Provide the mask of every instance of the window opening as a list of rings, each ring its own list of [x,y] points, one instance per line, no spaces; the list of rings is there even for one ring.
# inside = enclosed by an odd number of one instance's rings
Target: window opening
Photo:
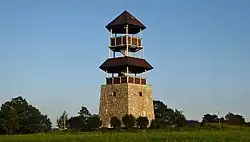
[[[142,92],[139,92],[139,96],[142,96]]]

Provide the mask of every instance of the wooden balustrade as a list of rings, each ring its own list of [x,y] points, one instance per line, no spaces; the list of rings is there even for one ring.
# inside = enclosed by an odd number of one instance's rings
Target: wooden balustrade
[[[127,76],[122,76],[120,77],[114,77],[106,78],[106,84],[117,84],[126,83],[130,83],[139,84],[146,85],[146,79],[144,78],[135,77]]]
[[[122,36],[118,37],[112,37],[110,41],[111,42],[110,46],[112,47],[119,46],[123,46],[129,44],[127,45],[132,46],[142,47],[141,40],[142,39],[138,37],[128,36]],[[128,43],[126,41],[126,37],[128,37]]]

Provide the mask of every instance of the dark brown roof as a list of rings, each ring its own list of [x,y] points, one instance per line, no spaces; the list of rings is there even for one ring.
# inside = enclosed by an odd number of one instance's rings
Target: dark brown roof
[[[110,58],[105,61],[99,68],[103,70],[104,71],[108,71],[108,73],[117,73],[125,70],[127,66],[129,67],[129,71],[132,73],[140,73],[153,69],[153,67],[144,59],[132,57],[119,57],[117,58]]]
[[[106,26],[106,28],[110,31],[111,28],[113,33],[124,34],[126,33],[126,29],[124,28],[127,24],[128,25],[129,33],[130,34],[136,34],[140,32],[140,29],[143,30],[147,28],[138,20],[128,12],[125,10],[124,12],[117,17]]]

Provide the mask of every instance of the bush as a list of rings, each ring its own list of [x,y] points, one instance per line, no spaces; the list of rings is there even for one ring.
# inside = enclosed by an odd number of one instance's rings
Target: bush
[[[117,117],[111,117],[110,123],[111,125],[111,127],[116,128],[120,128],[122,123],[120,119]]]
[[[125,128],[133,128],[135,125],[136,120],[134,116],[130,114],[126,114],[126,115],[122,117],[123,124],[127,127]]]
[[[89,129],[92,130],[94,129],[95,130],[100,127],[102,123],[98,115],[92,115],[94,116],[90,116],[87,120],[87,124]]]
[[[149,121],[147,117],[140,117],[142,116],[138,117],[136,120],[137,122],[137,126],[142,129],[148,128],[147,127],[149,123]]]
[[[159,129],[160,127],[160,125],[158,121],[156,120],[152,120],[150,126],[151,129]]]

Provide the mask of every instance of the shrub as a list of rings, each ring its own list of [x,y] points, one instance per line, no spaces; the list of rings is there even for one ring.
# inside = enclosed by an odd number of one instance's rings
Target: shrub
[[[160,125],[158,121],[156,120],[152,120],[150,126],[151,129],[159,129],[160,127]]]
[[[120,128],[122,123],[120,119],[119,118],[114,116],[115,117],[111,117],[110,123],[113,128]]]
[[[88,127],[90,130],[94,129],[94,130],[100,127],[102,123],[98,115],[92,115],[94,116],[90,116],[87,120],[87,123]]]
[[[130,114],[126,114],[126,115],[122,117],[123,124],[127,127],[125,128],[133,128],[135,125],[136,120],[134,116]]]
[[[147,117],[140,117],[142,116],[138,117],[136,120],[137,122],[137,126],[142,129],[148,128],[147,127],[149,123],[149,121]]]

